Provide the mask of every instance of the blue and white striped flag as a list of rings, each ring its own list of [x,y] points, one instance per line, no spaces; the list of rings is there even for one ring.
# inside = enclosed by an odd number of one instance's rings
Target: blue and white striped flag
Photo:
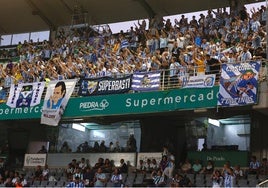
[[[121,41],[121,49],[129,47],[129,43],[127,39],[125,39]]]
[[[132,90],[137,91],[151,91],[158,90],[160,86],[160,72],[137,72],[133,74],[132,85]]]
[[[224,64],[223,63],[222,67],[218,100],[218,105],[225,106],[237,106],[253,104],[257,104],[257,94],[258,80],[258,76],[261,64],[260,62],[248,62],[250,63]]]

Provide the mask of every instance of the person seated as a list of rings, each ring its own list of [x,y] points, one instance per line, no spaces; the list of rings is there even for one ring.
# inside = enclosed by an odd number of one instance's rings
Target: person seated
[[[207,174],[212,174],[214,171],[214,166],[212,161],[210,160],[208,160],[207,163],[208,164],[204,167],[203,168],[200,173]]]
[[[80,180],[83,180],[83,174],[82,169],[78,167],[79,168],[76,168],[73,174],[73,179],[74,181],[76,177],[79,177]]]
[[[106,141],[102,140],[100,145],[99,148],[99,152],[106,152],[107,151],[107,147],[105,146],[105,142]]]
[[[120,173],[128,173],[128,167],[124,160],[125,159],[121,159],[120,162],[120,166],[119,167]]]
[[[244,172],[243,171],[240,167],[240,165],[235,165],[234,170],[234,172],[236,179],[240,179],[244,176]]]
[[[151,161],[150,168],[152,171],[155,170],[156,170],[160,167],[159,166],[155,158],[154,157]]]
[[[94,173],[91,169],[90,167],[86,167],[85,170],[85,172],[83,174],[84,183],[86,187],[92,187],[94,184]]]
[[[98,142],[96,141],[95,140],[93,148],[93,152],[99,152],[100,148],[100,146]]]
[[[267,158],[263,158],[260,166],[260,174],[263,175],[268,175],[268,163]]]
[[[145,164],[143,160],[139,160],[139,164],[136,169],[135,172],[140,173],[145,173],[146,171],[146,169]]]
[[[107,179],[105,173],[103,173],[101,168],[98,168],[96,174],[95,172],[94,181],[94,186],[97,187],[104,187],[107,181]]]
[[[117,168],[115,168],[113,173],[112,174],[110,181],[113,183],[113,187],[121,187],[123,182],[123,179],[122,174],[121,174],[119,169]]]
[[[87,141],[86,141],[82,144],[81,145],[81,152],[85,153],[90,151],[91,149]]]
[[[79,163],[79,169],[80,167],[83,171],[87,166],[87,165],[86,161],[84,157],[82,157],[80,162]]]
[[[48,152],[45,146],[43,145],[39,151],[37,152],[40,153],[47,153]]]
[[[66,153],[71,152],[71,150],[67,142],[65,141],[62,146],[60,150],[61,153]]]
[[[183,164],[182,162],[180,169],[182,173],[192,173],[192,166],[189,160],[187,159],[186,158]]]
[[[73,181],[69,182],[71,183],[68,183],[66,187],[77,187],[81,188],[85,187],[84,183],[83,182],[80,178],[79,176],[76,176]]]
[[[111,161],[107,158],[106,158],[102,167],[104,173],[111,173],[112,171],[113,165],[112,167]]]
[[[257,162],[256,156],[252,156],[251,159],[249,166],[248,173],[251,174],[258,174],[259,172],[260,164],[258,160]]]
[[[36,166],[36,169],[34,173],[34,178],[32,179],[37,180],[41,181],[42,175],[42,169],[40,165]]]
[[[172,178],[172,182],[170,183],[170,187],[188,187],[192,186],[192,181],[191,183],[190,179],[186,176],[181,175],[183,174],[175,173],[174,178]]]
[[[74,167],[71,163],[69,163],[66,170],[65,169],[66,176],[68,180],[72,180],[73,179]]]
[[[152,164],[151,159],[148,158],[146,162],[145,167],[147,173],[151,173],[153,170],[151,166]]]
[[[153,171],[151,174],[152,180],[153,178],[153,183],[155,187],[164,187],[166,184],[166,178],[164,174],[163,174],[161,170],[156,170],[158,171]]]
[[[199,159],[195,160],[194,164],[192,166],[192,170],[194,174],[199,174],[199,173],[202,169],[202,165],[201,165],[199,160],[197,160]]]
[[[100,157],[98,160],[97,164],[96,162],[93,168],[94,169],[102,168],[104,164],[104,159]]]
[[[116,141],[114,148],[114,152],[121,152],[122,151],[121,146],[120,147],[119,141]]]
[[[43,169],[42,171],[41,180],[41,181],[46,180],[48,180],[49,176],[49,169],[47,164],[46,164]]]
[[[220,170],[215,170],[212,175],[212,179],[211,177],[212,181],[212,187],[222,187],[223,185],[224,178],[223,177],[221,174]]]

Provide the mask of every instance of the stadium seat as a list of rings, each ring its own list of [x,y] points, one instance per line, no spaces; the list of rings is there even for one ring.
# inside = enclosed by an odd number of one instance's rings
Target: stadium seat
[[[42,187],[46,187],[48,185],[48,181],[47,180],[43,180],[43,182],[42,180],[40,186]]]
[[[37,187],[40,186],[40,181],[38,180],[34,180],[31,186],[33,187]]]
[[[248,180],[256,180],[257,179],[257,175],[255,174],[248,174],[247,177]]]
[[[248,180],[248,186],[251,187],[256,187],[256,186],[259,182],[259,180],[255,179],[250,179],[252,180]]]
[[[136,176],[137,175],[133,173],[129,173],[124,184],[129,187],[133,187],[134,181]]]
[[[58,181],[56,185],[57,187],[61,187],[65,186],[66,182],[64,181]]]
[[[113,187],[113,183],[110,181],[109,180],[106,184],[106,187]]]
[[[268,175],[260,175],[259,174],[258,179],[260,182],[268,179]]]
[[[247,187],[248,185],[248,180],[246,179],[240,179],[237,181],[237,185],[240,187]]]
[[[123,173],[121,174],[122,176],[122,182],[124,183],[125,182],[127,177],[127,173]]]
[[[55,186],[57,182],[55,181],[48,181],[48,182],[47,186],[50,187],[54,187]]]
[[[193,174],[188,174],[186,175],[193,184],[195,180],[195,175]]]
[[[141,185],[143,182],[145,176],[143,175],[145,174],[139,174],[141,173],[137,174],[137,175],[134,181],[134,185]]]

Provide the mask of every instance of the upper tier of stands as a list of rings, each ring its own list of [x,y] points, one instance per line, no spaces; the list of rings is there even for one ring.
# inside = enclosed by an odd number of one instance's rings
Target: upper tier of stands
[[[150,19],[148,31],[145,21],[139,22],[126,33],[112,34],[111,30],[107,27],[100,33],[92,32],[91,28],[87,27],[72,29],[68,32],[63,29],[58,32],[55,40],[36,43],[29,41],[25,41],[19,44],[15,48],[3,49],[0,50],[0,57],[8,61],[0,65],[0,71],[1,85],[5,88],[9,88],[11,83],[45,81],[43,80],[67,79],[85,77],[118,76],[124,74],[131,74],[136,71],[150,71],[162,69],[170,69],[173,60],[177,62],[188,71],[202,72],[209,71],[205,64],[207,55],[216,59],[221,63],[230,63],[243,62],[247,60],[266,58],[266,36],[264,15],[267,8],[263,7],[255,11],[249,16],[249,10],[244,9],[235,16],[221,10],[215,11],[208,10],[207,15],[201,14],[199,19],[193,17],[192,20],[187,20],[183,15],[175,21],[173,26],[169,20]]]

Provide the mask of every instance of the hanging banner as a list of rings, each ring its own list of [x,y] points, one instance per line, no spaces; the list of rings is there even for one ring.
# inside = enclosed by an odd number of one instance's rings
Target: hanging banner
[[[46,82],[37,82],[33,83],[21,83],[17,85],[12,84],[10,88],[10,91],[8,99],[6,104],[11,108],[31,107],[40,104],[41,99],[43,91],[44,91],[45,83]]]
[[[221,75],[219,92],[218,99],[218,105],[225,106],[239,106],[244,105],[253,104],[257,103],[257,94],[258,80],[258,76],[261,64],[261,62],[251,62],[247,63],[227,64],[222,64],[222,71]]]
[[[110,94],[114,94],[125,93],[129,91],[131,87],[131,81],[132,75],[121,78],[102,77],[100,78],[89,78],[81,79],[80,81],[80,85],[78,93],[78,95],[82,96],[99,95]]]
[[[151,91],[158,90],[160,86],[160,72],[156,71],[158,72],[136,72],[133,74],[132,85],[132,90],[137,91]]]
[[[7,98],[6,97],[7,93],[5,89],[4,88],[0,86],[0,105],[2,103],[6,103],[7,102]]]
[[[66,106],[71,95],[73,91],[77,81],[76,79],[71,79],[73,80],[50,81],[47,87],[47,90],[42,111],[41,120],[41,124],[45,124],[55,126],[57,126],[64,112]]]
[[[202,75],[186,77],[180,77],[181,80],[182,78],[182,87],[185,88],[210,88],[214,86],[215,82],[215,74],[211,74],[207,75]],[[186,78],[186,82],[185,80]]]

